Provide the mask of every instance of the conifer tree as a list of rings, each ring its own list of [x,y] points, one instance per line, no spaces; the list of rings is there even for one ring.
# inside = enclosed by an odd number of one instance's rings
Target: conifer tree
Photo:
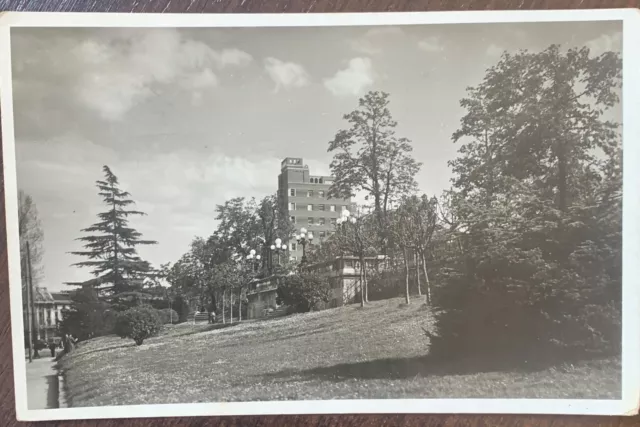
[[[144,277],[152,271],[149,263],[138,256],[136,246],[154,244],[158,242],[147,240],[142,240],[142,234],[129,226],[129,217],[147,215],[140,211],[129,209],[135,203],[130,197],[129,193],[120,189],[118,180],[108,166],[103,166],[105,179],[96,181],[98,192],[108,209],[98,214],[99,221],[80,231],[89,234],[76,239],[84,243],[84,250],[72,253],[89,259],[72,265],[92,268],[93,279],[85,282],[67,283],[71,285],[89,286],[95,289],[102,295],[120,295],[137,291],[142,288]]]

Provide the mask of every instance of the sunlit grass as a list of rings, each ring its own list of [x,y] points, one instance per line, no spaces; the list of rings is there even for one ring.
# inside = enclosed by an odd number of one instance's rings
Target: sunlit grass
[[[563,364],[542,370],[487,371],[475,373],[467,366],[462,371],[453,366],[442,367],[425,357],[430,349],[422,328],[432,329],[430,312],[418,301],[407,307],[401,307],[401,299],[392,299],[373,303],[361,310],[357,305],[265,321],[256,321],[216,330],[207,325],[174,325],[138,347],[131,341],[113,337],[104,337],[81,344],[72,354],[63,358],[60,363],[66,378],[67,397],[72,406],[89,406],[131,404],[303,399],[384,398],[468,398],[472,397],[533,398],[619,398],[621,383],[620,362],[610,359],[580,363],[576,365]]]

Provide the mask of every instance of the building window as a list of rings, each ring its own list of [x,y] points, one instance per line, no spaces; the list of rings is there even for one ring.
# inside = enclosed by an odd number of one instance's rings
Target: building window
[[[295,243],[291,243],[290,246],[290,250],[292,251],[296,251],[297,249],[297,244]]]
[[[335,218],[331,218],[331,225],[335,225],[333,226],[337,225],[337,219]]]
[[[309,225],[313,225],[314,223],[314,219],[313,217],[309,217],[308,219],[308,223]]]
[[[318,204],[318,210],[323,211],[325,211],[325,206],[324,204],[320,204],[319,206]]]
[[[313,211],[313,206],[314,205],[310,204],[308,205],[307,206],[307,210],[309,211]]]
[[[318,196],[321,197],[325,197],[325,192],[321,190],[319,191],[318,192]]]
[[[307,197],[313,197],[314,195],[314,194],[313,190],[308,190],[307,193]]]
[[[325,225],[325,218],[319,218],[318,221],[318,225]]]
[[[296,189],[292,188],[290,190],[290,196],[296,196]]]
[[[341,205],[340,207],[340,211],[345,211],[347,208],[347,206],[345,205]]]
[[[291,223],[295,224],[296,222],[296,218],[295,216],[291,216],[290,219]]]
[[[319,237],[321,238],[325,238],[326,236],[326,235],[325,231],[320,231],[319,233]]]
[[[293,261],[297,261],[297,256],[293,256],[289,258],[292,260]]]
[[[336,210],[336,206],[334,205],[330,205],[330,210],[331,212],[335,212]]]
[[[296,208],[296,204],[294,203],[289,203],[288,209],[291,211],[291,210],[295,210]]]

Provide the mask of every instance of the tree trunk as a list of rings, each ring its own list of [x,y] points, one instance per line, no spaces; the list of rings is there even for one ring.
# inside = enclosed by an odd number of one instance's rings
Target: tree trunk
[[[223,324],[226,324],[225,308],[226,298],[226,290],[223,289],[222,300],[222,320]]]
[[[238,300],[239,304],[238,311],[239,323],[242,319],[242,288],[239,289]]]
[[[427,271],[427,267],[425,254],[423,250],[421,253],[422,261],[422,266],[426,284],[426,301],[428,305],[431,305],[431,292],[429,279]]]
[[[420,250],[416,249],[414,255],[415,268],[416,274],[416,278],[418,293],[419,296],[422,296],[421,288],[420,275],[420,259],[418,254]]]
[[[233,324],[233,291],[234,290],[230,289],[230,323]]]
[[[364,293],[364,297],[365,303],[369,303],[368,296],[368,281],[367,274],[366,263],[363,258],[362,270],[363,272]]]
[[[405,292],[406,304],[410,304],[409,285],[409,270],[408,259],[407,248],[403,246],[403,254],[405,269]]]
[[[360,299],[360,303],[361,307],[364,307],[364,293],[363,278],[363,274],[362,265],[361,265],[359,274],[360,290],[361,297]]]
[[[364,256],[362,252],[359,255],[360,269],[359,273],[360,281],[361,301],[361,305],[365,305],[363,304],[368,301],[367,300],[365,291],[366,283],[365,285],[366,275],[364,265]]]

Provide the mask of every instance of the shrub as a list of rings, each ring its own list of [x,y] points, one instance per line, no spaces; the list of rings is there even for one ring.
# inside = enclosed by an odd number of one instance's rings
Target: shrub
[[[327,278],[314,273],[303,273],[284,277],[278,289],[278,293],[284,304],[288,305],[296,312],[306,312],[321,309],[331,301],[331,287]]]
[[[166,309],[162,309],[158,310],[158,314],[162,323],[165,324],[173,324],[178,323],[179,317],[178,318],[178,313],[174,310],[173,309],[165,308]]]
[[[115,326],[115,333],[122,338],[130,338],[134,340],[137,345],[141,345],[145,339],[157,335],[162,326],[162,322],[157,311],[151,307],[147,306],[142,306],[129,309],[119,314]]]

